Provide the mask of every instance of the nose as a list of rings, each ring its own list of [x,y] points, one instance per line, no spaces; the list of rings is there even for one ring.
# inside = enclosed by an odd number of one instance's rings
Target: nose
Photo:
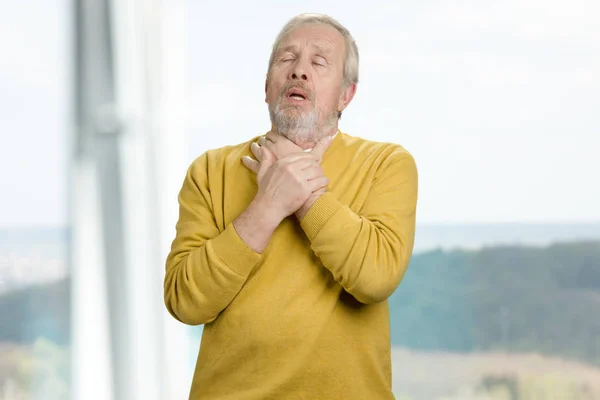
[[[293,73],[292,71],[291,78],[292,80],[301,79],[307,81],[308,79],[306,74],[302,73],[297,73],[294,71]]]
[[[300,80],[307,81],[309,80],[307,72],[307,69],[305,65],[305,61],[300,58],[299,58],[292,68],[288,77],[291,80]]]

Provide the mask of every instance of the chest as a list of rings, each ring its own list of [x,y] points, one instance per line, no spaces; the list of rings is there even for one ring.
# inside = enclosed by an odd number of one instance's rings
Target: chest
[[[222,231],[245,210],[255,197],[258,189],[258,184],[256,174],[243,165],[241,159],[227,159],[220,171],[214,171],[210,178],[210,185],[211,201],[220,231]],[[328,189],[342,204],[346,205],[355,212],[360,214],[360,210],[368,195],[375,173],[376,168],[362,163],[356,163],[351,160],[345,161],[333,158],[324,161],[322,165],[323,171],[330,181]],[[277,232],[277,236],[294,236],[300,228],[292,216],[283,221]]]

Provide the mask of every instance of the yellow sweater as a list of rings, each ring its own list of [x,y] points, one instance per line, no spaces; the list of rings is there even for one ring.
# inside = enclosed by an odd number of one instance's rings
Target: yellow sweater
[[[391,389],[391,354],[388,298],[397,287],[404,274],[412,254],[417,196],[417,170],[412,156],[399,145],[373,142],[339,132],[324,155],[322,167],[330,182],[329,191],[319,198],[300,223],[293,214],[281,223],[262,254],[255,253],[236,233],[232,222],[251,202],[257,190],[256,175],[241,163],[242,156],[251,155],[250,142],[209,151],[192,162],[179,195],[180,213],[172,248],[167,260],[164,287],[165,304],[171,314],[181,322],[192,325],[205,324],[190,395],[192,400],[337,399],[351,400],[394,399]]]

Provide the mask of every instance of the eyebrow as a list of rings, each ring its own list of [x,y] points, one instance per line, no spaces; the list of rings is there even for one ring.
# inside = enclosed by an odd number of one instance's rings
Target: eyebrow
[[[333,58],[333,54],[331,50],[322,47],[315,44],[314,44],[310,46],[316,49],[318,54],[322,56],[326,56],[326,58]],[[292,52],[297,51],[298,47],[297,45],[290,45],[279,50],[279,53],[290,52]]]
[[[318,53],[327,57],[328,58],[333,58],[333,52],[329,49],[327,49],[317,45],[313,45],[312,47],[316,48]]]

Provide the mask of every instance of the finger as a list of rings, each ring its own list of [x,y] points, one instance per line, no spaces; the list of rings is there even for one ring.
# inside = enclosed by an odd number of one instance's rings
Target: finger
[[[255,157],[259,162],[262,160],[262,155],[260,150],[260,146],[255,142],[252,142],[250,146],[251,150]]]
[[[312,156],[313,155],[319,159],[319,161],[323,159],[322,158],[324,154],[331,144],[333,139],[333,137],[332,136],[328,136],[318,141],[311,152]]]
[[[260,146],[261,159],[260,168],[263,169],[267,169],[271,167],[277,160],[275,155],[271,150],[264,146]]]
[[[300,173],[303,174],[305,169],[319,165],[317,161],[313,158],[304,157],[300,158],[292,158],[288,156],[288,157],[279,160],[277,166],[278,168]]]
[[[275,133],[275,132],[270,131],[265,135],[265,139],[270,141],[274,143],[276,143],[281,139],[287,139],[283,136]]]
[[[290,146],[297,149],[297,151],[301,151],[303,150],[292,141],[284,136],[271,131],[267,133],[265,137],[267,141],[274,143],[283,142],[280,144],[286,146]]]
[[[316,179],[316,178],[325,176],[323,171],[319,164],[315,163],[310,166],[306,168],[303,169],[302,172],[307,180],[311,180]]]
[[[276,143],[264,137],[260,137],[257,143],[261,147],[266,146],[264,147],[269,147],[272,149],[275,144]]]
[[[316,157],[315,157],[310,153],[301,152],[297,153],[294,153],[284,157],[279,160],[281,165],[285,165],[298,162],[298,161],[303,160],[313,161],[313,163],[316,159],[318,161]]]
[[[243,156],[241,160],[244,165],[251,170],[256,173],[258,173],[262,164],[248,156]]]
[[[329,185],[329,179],[326,177],[319,177],[308,181],[308,186],[311,191],[314,192],[320,189],[325,188]]]

